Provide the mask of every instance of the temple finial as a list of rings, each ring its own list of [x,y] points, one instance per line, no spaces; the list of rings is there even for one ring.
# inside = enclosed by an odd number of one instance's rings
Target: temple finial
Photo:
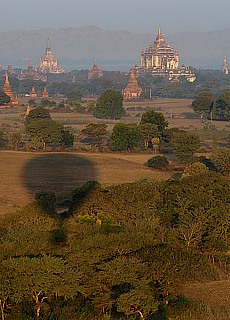
[[[51,47],[50,43],[50,39],[48,37],[47,44],[47,48],[50,49]]]
[[[159,24],[158,29],[157,35],[160,36],[161,34],[160,26]]]

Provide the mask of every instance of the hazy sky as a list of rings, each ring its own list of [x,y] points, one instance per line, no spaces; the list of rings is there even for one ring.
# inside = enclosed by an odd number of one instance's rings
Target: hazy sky
[[[137,33],[155,33],[157,27],[159,23],[164,34],[173,34],[188,31],[211,31],[218,30],[230,27],[230,0],[7,0],[1,2],[1,8],[0,31],[5,31],[19,29],[32,29],[51,28],[74,27],[83,27],[89,25],[95,25],[104,29],[115,31],[118,30],[125,30]]]

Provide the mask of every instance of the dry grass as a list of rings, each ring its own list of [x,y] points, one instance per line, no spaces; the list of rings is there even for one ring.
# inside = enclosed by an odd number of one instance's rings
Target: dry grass
[[[171,177],[171,173],[164,172],[164,173],[154,171],[146,167],[145,163],[152,155],[120,154],[102,154],[58,153],[43,153],[21,152],[1,152],[0,154],[1,185],[0,206],[0,214],[3,214],[25,205],[33,198],[35,192],[43,190],[50,190],[55,192],[59,200],[61,200],[69,197],[72,190],[78,186],[89,180],[96,180],[103,184],[114,184],[134,181],[145,178],[162,179],[167,179]]]
[[[217,320],[226,320],[230,319],[230,280],[223,280],[221,281],[216,281],[205,283],[199,283],[191,285],[191,284],[183,286],[181,289],[181,293],[182,293],[188,298],[195,301],[199,301],[203,303],[210,308],[211,314],[210,319]]]

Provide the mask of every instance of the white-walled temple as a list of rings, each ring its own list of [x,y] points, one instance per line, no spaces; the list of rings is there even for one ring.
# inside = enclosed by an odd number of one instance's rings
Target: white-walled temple
[[[153,76],[167,76],[169,80],[178,81],[179,76],[185,76],[188,81],[191,82],[195,81],[196,77],[194,73],[190,67],[186,67],[183,65],[180,69],[179,64],[179,57],[178,50],[174,51],[173,47],[170,46],[170,44],[167,44],[161,32],[160,27],[158,27],[157,37],[153,43],[148,47],[144,50],[142,50],[141,57],[141,65],[139,71],[141,73],[152,73]]]
[[[65,73],[65,71],[62,66],[58,65],[58,63],[57,59],[54,55],[51,50],[50,40],[48,39],[47,47],[45,53],[46,54],[42,56],[40,60],[40,71],[45,73],[49,73],[58,74]]]

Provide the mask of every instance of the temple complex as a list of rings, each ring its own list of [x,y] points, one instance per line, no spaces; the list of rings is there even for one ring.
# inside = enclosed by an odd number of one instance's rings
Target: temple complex
[[[10,97],[10,102],[9,104],[13,106],[17,106],[18,104],[18,100],[14,95],[9,82],[9,78],[7,73],[6,72],[5,79],[5,83],[4,83],[2,91],[8,96]]]
[[[33,80],[39,80],[45,82],[47,82],[47,76],[43,74],[39,74],[38,69],[33,67],[32,63],[32,59],[29,59],[28,68],[24,70],[22,70],[20,74],[19,74],[17,78],[20,80],[30,79]]]
[[[50,40],[48,39],[47,47],[45,53],[46,54],[42,56],[40,60],[40,71],[46,73],[60,74],[65,73],[65,72],[62,66],[58,65],[58,62],[51,50]]]
[[[179,64],[179,55],[177,50],[175,51],[170,45],[166,43],[159,26],[158,29],[157,36],[155,40],[151,45],[144,50],[142,50],[141,57],[141,65],[139,71],[141,74],[150,73],[154,76],[166,76],[170,80],[178,81],[179,76],[185,76],[188,81],[191,82],[195,81],[196,77],[193,71],[188,67],[182,66],[180,69]]]
[[[142,92],[142,90],[139,86],[137,82],[137,80],[134,73],[134,69],[132,69],[129,81],[127,85],[123,91],[123,95],[124,99],[135,99],[139,98]]]
[[[229,68],[227,63],[227,59],[225,55],[223,62],[223,64],[221,68],[222,72],[227,75],[229,74]]]
[[[89,80],[94,77],[96,76],[97,77],[102,77],[103,75],[103,74],[102,70],[100,70],[96,62],[96,60],[94,60],[93,68],[88,72],[88,80]]]

